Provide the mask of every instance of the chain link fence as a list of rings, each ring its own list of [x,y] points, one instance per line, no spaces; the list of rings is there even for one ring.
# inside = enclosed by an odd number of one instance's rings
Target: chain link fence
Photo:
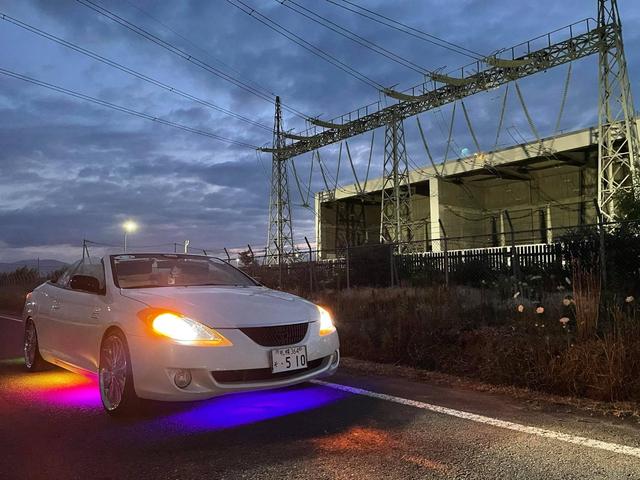
[[[621,222],[585,225],[578,228],[564,228],[550,229],[548,238],[554,241],[540,243],[539,230],[515,231],[500,239],[490,235],[448,237],[412,242],[358,245],[331,250],[312,248],[310,244],[288,255],[268,255],[264,249],[218,249],[219,257],[238,267],[265,285],[307,296],[325,290],[340,290],[355,287],[376,287],[449,285],[481,286],[490,285],[499,280],[524,283],[532,277],[545,283],[551,288],[556,279],[569,277],[573,262],[580,261],[583,267],[599,272],[604,283],[614,287],[618,285],[640,285],[640,221]],[[0,273],[0,286],[5,290],[12,287],[28,290],[55,276],[56,272],[40,276],[37,270],[24,267],[9,273]],[[213,254],[214,250],[197,248],[189,245],[171,243],[165,245],[168,251]],[[489,240],[499,244],[493,247],[473,248],[477,244],[486,245]],[[94,242],[85,241],[85,248]]]
[[[482,235],[431,239],[426,250],[424,241],[353,246],[334,250],[301,249],[287,256],[268,255],[262,250],[237,251],[235,255],[227,255],[227,260],[267,286],[307,295],[324,290],[340,290],[355,287],[376,287],[449,285],[484,286],[495,284],[500,279],[526,285],[528,280],[535,279],[540,288],[555,289],[559,280],[570,277],[573,263],[580,262],[583,267],[599,273],[604,284],[619,285],[640,285],[640,222],[618,222],[586,225],[574,229],[564,228],[553,229],[549,236],[553,241],[540,243],[538,230],[517,231],[497,241],[503,245],[482,248],[462,247],[486,242],[488,235]]]

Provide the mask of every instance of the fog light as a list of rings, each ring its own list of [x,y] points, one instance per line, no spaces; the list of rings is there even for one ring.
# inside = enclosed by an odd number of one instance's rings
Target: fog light
[[[185,369],[181,369],[176,371],[174,378],[174,382],[177,387],[183,389],[187,387],[192,381],[192,376],[190,371]]]
[[[338,365],[340,359],[340,355],[339,350],[337,350],[332,354],[331,365],[333,367]]]

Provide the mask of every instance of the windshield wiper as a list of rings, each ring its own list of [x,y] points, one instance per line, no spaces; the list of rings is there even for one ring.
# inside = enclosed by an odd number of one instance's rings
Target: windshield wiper
[[[160,285],[154,285],[148,284],[150,285],[139,285],[127,287],[122,287],[120,288],[129,289],[137,289],[150,288],[154,288],[163,287]]]

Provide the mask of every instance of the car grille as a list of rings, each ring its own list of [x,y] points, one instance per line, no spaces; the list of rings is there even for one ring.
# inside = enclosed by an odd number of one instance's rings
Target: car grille
[[[313,370],[319,368],[327,357],[309,361],[306,368],[297,370],[272,373],[270,368],[251,369],[241,370],[230,370],[212,371],[211,373],[215,381],[222,384],[226,384],[252,382],[270,380],[278,380],[308,373]]]
[[[304,339],[308,329],[308,323],[299,323],[301,324],[282,325],[278,326],[242,328],[240,330],[255,342],[262,346],[273,347],[290,345],[298,343]]]

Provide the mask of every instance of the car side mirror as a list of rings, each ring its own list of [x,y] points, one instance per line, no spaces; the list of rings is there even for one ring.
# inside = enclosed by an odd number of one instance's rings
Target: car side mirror
[[[83,291],[91,293],[100,293],[100,288],[99,281],[95,277],[84,275],[74,275],[71,279],[69,284],[71,289]]]

